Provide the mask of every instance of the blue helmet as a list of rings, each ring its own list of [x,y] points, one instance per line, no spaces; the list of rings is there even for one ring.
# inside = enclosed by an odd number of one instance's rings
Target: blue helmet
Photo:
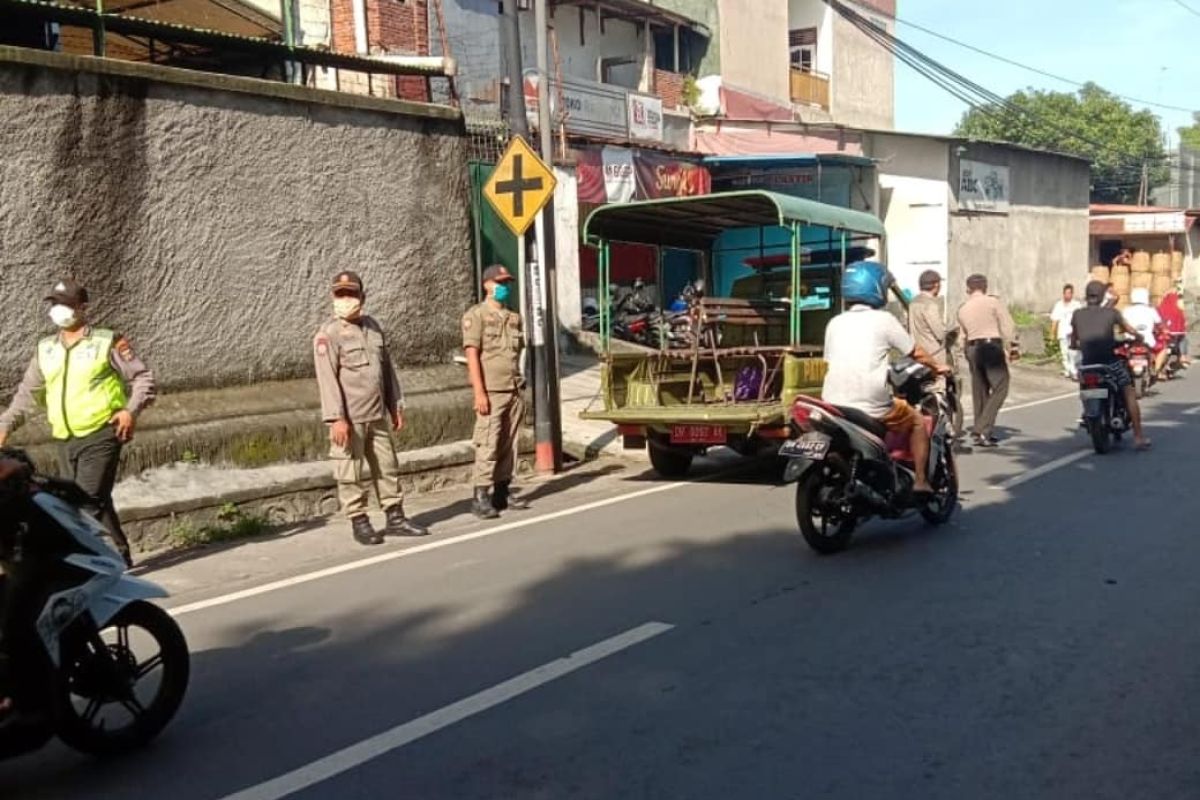
[[[886,294],[891,285],[892,279],[886,267],[876,261],[859,261],[848,265],[845,269],[842,280],[842,294],[845,305],[864,304],[876,309],[883,308],[886,304]]]

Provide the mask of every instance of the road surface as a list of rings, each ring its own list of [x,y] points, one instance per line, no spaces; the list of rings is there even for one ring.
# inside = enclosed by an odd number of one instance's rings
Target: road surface
[[[1170,384],[1146,406],[1155,451],[1094,456],[1073,426],[1078,403],[1062,397],[1004,413],[1005,447],[962,457],[963,509],[952,525],[935,531],[916,519],[861,528],[850,551],[829,558],[810,553],[795,530],[792,490],[751,475],[708,470],[701,481],[667,484],[603,462],[535,489],[536,509],[479,524],[450,511],[424,510],[438,531],[431,540],[353,550],[343,523],[164,567],[153,576],[179,592],[172,602],[194,651],[193,685],[181,715],[154,748],[125,761],[102,765],[58,747],[0,765],[0,798],[275,800],[554,798],[955,798],[1179,798],[1200,796],[1200,713],[1200,630],[1193,615],[1200,601],[1195,458],[1200,449],[1200,378]]]

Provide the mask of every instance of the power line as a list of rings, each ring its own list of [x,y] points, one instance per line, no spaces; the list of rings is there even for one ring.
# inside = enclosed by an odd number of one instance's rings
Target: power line
[[[1088,82],[1083,82],[1052,73],[1045,70],[1022,63],[953,38],[907,20],[896,18],[897,22],[963,48],[996,60],[1054,80],[1080,87],[1086,86]],[[1176,111],[1190,113],[1196,110],[1113,93],[1117,97],[1140,104]],[[1188,9],[1200,17],[1200,12]],[[1181,0],[1174,0],[1182,5]]]
[[[1200,17],[1200,12],[1183,2],[1183,0],[1174,0],[1174,2],[1189,12],[1196,16]]]

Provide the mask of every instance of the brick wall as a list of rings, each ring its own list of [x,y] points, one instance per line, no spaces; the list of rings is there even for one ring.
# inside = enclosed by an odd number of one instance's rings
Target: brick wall
[[[373,54],[430,55],[428,0],[366,0],[366,15],[368,51]],[[371,81],[369,90],[364,76],[352,76],[342,71],[341,90],[426,102],[430,100],[426,79],[419,77],[401,77],[377,76]],[[332,34],[333,49],[342,52],[355,52],[353,0],[331,0]]]
[[[684,76],[674,72],[656,69],[654,73],[654,81],[655,93],[662,99],[664,108],[674,109],[683,105],[682,99]]]

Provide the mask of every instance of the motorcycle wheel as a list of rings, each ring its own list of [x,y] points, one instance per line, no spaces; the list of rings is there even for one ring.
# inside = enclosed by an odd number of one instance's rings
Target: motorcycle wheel
[[[177,623],[164,609],[140,600],[123,608],[96,636],[78,636],[64,640],[61,673],[55,692],[56,734],[72,748],[91,755],[115,756],[144,746],[164,729],[180,708],[189,680],[190,658],[187,643]],[[134,651],[152,643],[148,655]],[[148,682],[154,686],[151,692],[141,692]],[[97,651],[101,641],[106,652]]]
[[[923,518],[931,525],[942,525],[949,521],[957,509],[959,498],[957,471],[953,454],[947,446],[942,460],[936,471],[932,481],[935,491],[933,498],[920,511]]]
[[[798,526],[803,537],[811,549],[822,555],[834,554],[847,548],[856,525],[857,521],[853,516],[846,517],[839,511],[829,509],[821,496],[829,489],[821,469],[811,469],[798,484],[795,503]]]
[[[1138,379],[1137,388],[1137,396],[1140,400],[1145,397],[1148,391],[1150,381],[1148,373],[1143,373],[1141,377]]]
[[[1087,427],[1095,452],[1102,455],[1108,453],[1111,448],[1112,441],[1110,435],[1110,427],[1106,422],[1106,417],[1099,418],[1089,418],[1087,421]]]

